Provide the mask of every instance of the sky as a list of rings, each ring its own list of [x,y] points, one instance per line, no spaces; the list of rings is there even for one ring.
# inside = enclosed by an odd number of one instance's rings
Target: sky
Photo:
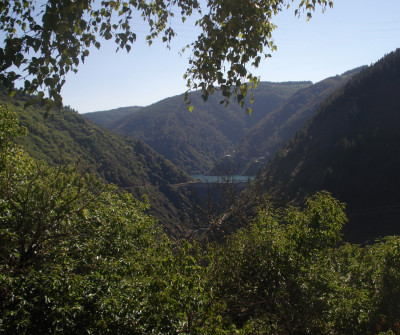
[[[334,0],[334,7],[323,12],[319,9],[314,13],[312,19],[307,22],[305,15],[299,18],[294,15],[295,5],[276,16],[272,21],[278,26],[273,35],[277,50],[272,53],[272,58],[264,59],[258,69],[253,70],[254,74],[258,75],[262,81],[271,81],[275,82],[308,80],[315,82],[337,75],[362,65],[371,65],[388,53],[400,47],[400,0]],[[92,112],[130,106],[146,106],[166,98],[186,92],[186,81],[182,78],[188,66],[189,50],[182,55],[178,54],[182,48],[197,38],[198,31],[194,25],[195,18],[189,18],[184,25],[180,21],[172,22],[178,34],[172,42],[170,50],[160,41],[148,46],[145,41],[146,31],[144,23],[136,28],[137,39],[130,53],[123,51],[115,52],[116,46],[111,42],[102,41],[100,50],[90,48],[90,54],[85,63],[80,65],[77,73],[68,74],[62,92],[63,102],[80,113]]]

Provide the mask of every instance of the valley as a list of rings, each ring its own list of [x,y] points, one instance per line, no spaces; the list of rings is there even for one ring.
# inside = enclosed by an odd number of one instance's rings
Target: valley
[[[399,1],[263,0],[52,1],[17,0],[0,3],[0,334],[148,335],[400,335],[400,96]]]
[[[189,112],[181,94],[145,107],[135,106],[91,113],[82,116],[67,108],[46,118],[40,108],[32,106],[27,109],[21,107],[29,98],[22,95],[7,104],[18,111],[21,124],[28,129],[29,135],[20,142],[32,156],[49,164],[72,163],[79,157],[82,165],[94,170],[99,176],[138,197],[147,196],[150,201],[150,212],[155,215],[168,234],[180,238],[193,231],[192,213],[195,208],[208,202],[210,183],[236,184],[237,189],[242,191],[249,181],[258,194],[247,201],[250,209],[266,194],[272,196],[278,204],[301,204],[305,198],[320,190],[327,190],[348,205],[347,214],[351,221],[344,230],[346,239],[350,241],[365,242],[392,232],[398,233],[396,221],[398,198],[395,183],[383,181],[384,177],[393,178],[398,165],[397,158],[396,132],[388,128],[389,120],[396,120],[395,82],[381,79],[382,83],[376,93],[368,87],[379,79],[369,79],[371,74],[384,77],[386,73],[375,74],[384,62],[390,63],[391,75],[395,77],[397,51],[372,67],[363,66],[314,84],[308,81],[279,83],[262,82],[254,93],[253,113],[249,116],[237,105],[220,106],[218,94],[209,97],[208,101],[203,102],[198,91],[191,94],[193,112]],[[373,168],[379,182],[366,182],[368,173],[356,173]],[[375,228],[379,216],[384,217],[386,222],[383,235]],[[215,204],[219,216],[231,206]],[[384,108],[384,119],[371,115]],[[219,202],[225,196],[214,194],[212,202]],[[368,91],[374,101],[368,102],[364,91]],[[366,234],[357,234],[363,224]],[[316,125],[320,117],[326,124]],[[372,121],[357,121],[368,116]],[[215,186],[212,193],[223,192]],[[232,224],[232,231],[238,228],[240,224]],[[348,99],[348,92],[356,92]],[[329,113],[337,113],[330,120]],[[208,226],[207,218],[201,226]],[[378,168],[383,161],[390,162]],[[3,91],[2,100],[7,99]],[[322,139],[329,134],[330,139]],[[311,142],[304,145],[301,141]]]
[[[199,91],[191,93],[192,112],[188,112],[188,105],[184,101],[184,94],[175,96],[156,103],[102,125],[102,126],[121,134],[139,138],[160,154],[189,174],[201,173],[206,174],[213,169],[217,161],[233,152],[247,130],[258,123],[262,119],[281,105],[284,101],[301,88],[309,86],[312,82],[267,83],[263,81],[254,92],[255,98],[252,115],[248,115],[238,104],[232,103],[226,107],[220,103],[222,96],[217,94],[210,96],[208,100],[204,102]],[[113,114],[112,110],[100,113],[91,113],[83,115],[96,123],[101,115]]]
[[[147,107],[128,107],[82,115],[68,108],[47,112],[37,104],[25,106],[30,97],[21,93],[10,98],[1,90],[0,203],[1,306],[6,334],[22,328],[27,334],[38,328],[45,332],[55,324],[69,334],[83,329],[100,333],[105,329],[132,334],[176,334],[218,334],[296,334],[339,334],[371,333],[378,326],[394,334],[399,317],[399,236],[400,106],[400,49],[368,67],[364,66],[314,84],[307,82],[261,83],[250,115],[236,105],[220,106],[220,96],[211,96],[205,104],[197,92],[192,93],[193,112],[189,112],[181,96],[171,97]],[[24,311],[14,312],[23,303]]]

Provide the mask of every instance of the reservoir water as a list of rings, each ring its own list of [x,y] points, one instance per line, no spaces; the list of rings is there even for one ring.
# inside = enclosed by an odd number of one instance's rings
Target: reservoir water
[[[228,180],[233,183],[243,182],[247,182],[253,180],[255,176],[243,176],[239,175],[227,176],[207,175],[200,174],[197,174],[193,175],[189,175],[194,179],[204,183],[222,183],[227,181]]]

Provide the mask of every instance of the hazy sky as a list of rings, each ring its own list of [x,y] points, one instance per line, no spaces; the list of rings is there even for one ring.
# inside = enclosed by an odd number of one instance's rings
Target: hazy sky
[[[309,80],[316,82],[362,65],[370,65],[400,46],[400,0],[334,0],[334,7],[322,14],[319,9],[308,23],[303,15],[300,19],[294,16],[294,6],[278,15],[273,22],[279,26],[274,33],[274,40],[279,50],[272,53],[272,58],[265,59],[254,73],[260,76],[262,81],[292,81]],[[187,60],[190,51],[180,56],[178,51],[196,38],[198,32],[194,26],[194,19],[189,19],[184,25],[177,20],[175,25],[178,35],[173,41],[169,51],[162,42],[155,43],[150,47],[145,43],[146,27],[143,22],[136,30],[138,38],[129,55],[124,51],[115,52],[115,44],[103,42],[101,50],[93,49],[85,63],[80,66],[78,73],[68,75],[62,94],[65,105],[69,105],[80,113],[137,105],[142,106],[148,105],[165,98],[185,92],[186,87],[183,75],[188,65]]]

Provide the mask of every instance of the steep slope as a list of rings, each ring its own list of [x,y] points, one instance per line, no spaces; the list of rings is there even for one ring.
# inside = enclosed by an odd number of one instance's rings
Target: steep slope
[[[247,169],[243,173],[249,175],[254,174],[259,167],[267,162],[271,155],[273,155],[278,148],[292,137],[301,127],[305,122],[309,118],[315,113],[319,104],[323,101],[335,90],[346,83],[352,76],[360,71],[364,67],[360,67],[340,75],[326,79],[297,91],[283,106],[269,114],[262,120],[248,131],[244,139],[241,143],[236,151],[237,160],[241,159],[249,162]]]
[[[218,94],[211,96],[204,104],[198,91],[191,94],[191,100],[194,107],[193,112],[188,112],[188,107],[181,95],[169,98],[144,108],[138,112],[116,120],[111,124],[106,124],[109,128],[120,133],[141,139],[162,155],[187,172],[191,173],[208,171],[220,157],[232,152],[247,129],[258,123],[261,119],[274,110],[299,89],[310,85],[310,82],[297,82],[295,83],[261,83],[255,92],[256,99],[252,107],[253,111],[251,115],[247,115],[243,109],[235,103],[231,103],[227,108],[220,104],[221,98]]]
[[[348,213],[351,223],[347,226],[346,239],[362,241],[394,233],[400,233],[399,217],[400,213],[400,90],[400,49],[385,57],[374,65],[362,71],[351,79],[345,87],[337,91],[321,105],[316,114],[306,126],[296,134],[295,138],[275,156],[272,161],[257,179],[267,193],[274,194],[282,201],[300,202],[304,197],[322,189],[332,192],[334,196],[348,204]]]
[[[6,99],[3,94],[1,101],[18,112],[21,124],[29,130],[28,136],[20,141],[25,149],[35,158],[54,165],[61,162],[72,163],[80,157],[81,164],[95,169],[99,175],[109,182],[114,183],[132,193],[137,197],[147,195],[151,205],[151,213],[155,215],[165,227],[167,232],[175,236],[183,236],[188,226],[188,214],[190,203],[172,184],[187,182],[188,176],[154,151],[141,141],[115,134],[95,126],[89,121],[73,111],[67,109],[51,114],[48,118],[44,118],[44,111],[33,106],[26,109],[22,108],[27,97],[20,97],[12,100]]]

